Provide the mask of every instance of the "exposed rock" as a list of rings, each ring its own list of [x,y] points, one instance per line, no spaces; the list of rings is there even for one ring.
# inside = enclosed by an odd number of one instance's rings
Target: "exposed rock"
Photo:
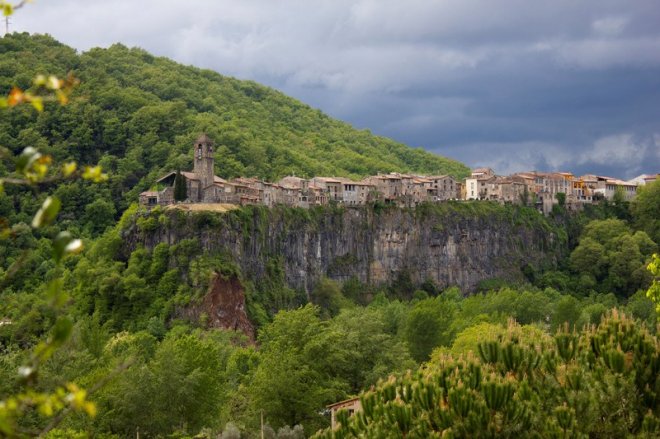
[[[329,208],[306,210],[299,209],[250,207],[222,214],[209,212],[201,213],[166,212],[155,230],[140,230],[133,226],[126,236],[128,252],[140,244],[150,248],[161,242],[172,244],[186,238],[197,238],[205,252],[221,251],[232,254],[246,279],[258,279],[264,275],[266,265],[270,258],[281,257],[286,280],[290,287],[310,292],[322,275],[342,282],[355,275],[363,284],[389,284],[402,272],[407,272],[417,284],[429,279],[442,288],[455,285],[465,292],[473,291],[480,281],[495,278],[514,281],[523,279],[522,268],[528,264],[533,267],[554,265],[566,245],[542,216],[515,207],[458,204],[439,207],[434,206],[418,209]]]
[[[199,320],[203,313],[208,319],[206,323],[208,327],[230,329],[240,331],[247,335],[251,341],[255,341],[255,331],[253,326],[247,316],[245,308],[245,299],[244,290],[238,278],[234,276],[228,278],[216,273],[211,282],[209,290],[203,298],[200,303],[188,307],[181,311],[179,314],[193,320]]]

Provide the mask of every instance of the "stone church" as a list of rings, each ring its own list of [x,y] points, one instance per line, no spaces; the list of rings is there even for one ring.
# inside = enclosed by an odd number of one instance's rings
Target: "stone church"
[[[183,202],[194,203],[222,203],[233,202],[233,186],[223,179],[214,175],[214,147],[213,142],[206,134],[202,134],[194,143],[192,150],[193,154],[193,168],[192,172],[180,171],[185,180],[187,191],[187,199]],[[161,189],[156,191],[145,191],[140,194],[140,204],[149,206],[174,204],[174,184],[177,172],[173,171],[155,181]]]

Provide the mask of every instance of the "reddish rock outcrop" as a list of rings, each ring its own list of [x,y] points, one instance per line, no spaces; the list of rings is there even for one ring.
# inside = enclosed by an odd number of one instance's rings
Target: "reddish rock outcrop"
[[[255,331],[253,326],[246,314],[244,289],[239,279],[234,276],[228,278],[216,273],[212,280],[208,291],[199,304],[191,307],[183,312],[189,318],[194,318],[198,319],[203,312],[208,318],[207,326],[211,328],[222,328],[240,331],[247,335],[253,343],[255,339]]]

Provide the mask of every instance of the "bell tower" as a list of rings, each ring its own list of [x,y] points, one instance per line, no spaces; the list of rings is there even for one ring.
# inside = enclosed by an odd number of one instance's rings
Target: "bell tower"
[[[212,140],[204,133],[196,140],[193,146],[194,162],[193,172],[199,180],[202,188],[203,189],[212,184],[214,180],[214,167],[213,144]]]

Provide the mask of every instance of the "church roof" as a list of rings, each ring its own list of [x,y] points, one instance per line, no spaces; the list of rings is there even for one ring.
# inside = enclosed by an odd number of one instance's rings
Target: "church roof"
[[[181,175],[185,177],[186,179],[190,180],[199,181],[198,176],[193,172],[184,171],[180,171]],[[176,175],[176,171],[173,171],[160,178],[155,182],[159,183]],[[227,181],[219,177],[214,175],[214,183],[220,183],[224,184]]]

